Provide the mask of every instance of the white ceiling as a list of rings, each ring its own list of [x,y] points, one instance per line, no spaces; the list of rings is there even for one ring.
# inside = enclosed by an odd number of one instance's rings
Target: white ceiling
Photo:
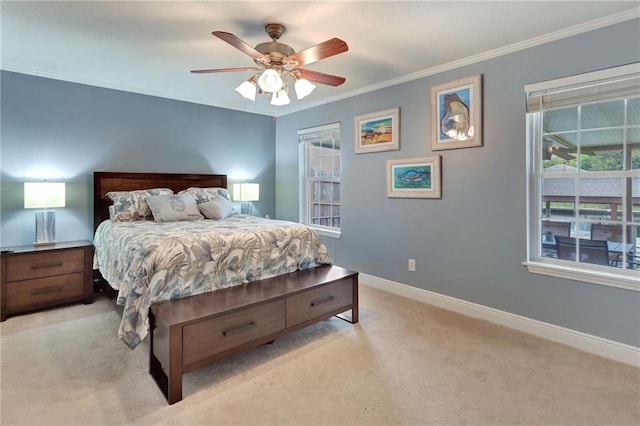
[[[638,1],[371,1],[367,2],[277,1],[104,1],[3,1],[1,5],[1,67],[5,70],[274,116],[278,116],[524,48],[626,20],[640,17]],[[308,69],[345,77],[347,82],[337,88],[321,85],[305,99],[298,101],[292,93],[292,103],[284,107],[270,106],[266,95],[259,95],[255,102],[244,99],[232,89],[251,76],[250,72],[191,74],[189,70],[198,69],[254,66],[252,58],[210,34],[215,30],[231,32],[252,46],[270,40],[263,27],[271,22],[283,23],[287,29],[280,40],[299,51],[334,37],[344,39],[350,47],[348,52],[308,65]]]

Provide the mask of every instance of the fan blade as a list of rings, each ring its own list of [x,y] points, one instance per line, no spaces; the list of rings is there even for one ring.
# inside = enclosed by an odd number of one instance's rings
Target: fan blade
[[[233,34],[227,32],[219,31],[215,31],[211,33],[217,37],[231,45],[251,57],[255,60],[262,62],[264,61],[264,55],[256,50],[252,47],[239,38]]]
[[[213,69],[195,70],[191,70],[191,73],[210,73],[227,72],[248,71],[255,71],[260,70],[260,68],[254,67],[237,67],[235,68],[229,68]]]
[[[291,66],[298,66],[307,65],[314,62],[348,51],[348,45],[342,40],[338,38],[333,38],[331,39],[319,44],[301,51],[285,58],[284,62]]]
[[[343,77],[336,76],[310,70],[298,68],[291,71],[300,77],[317,83],[333,86],[338,86],[344,83],[347,80]]]

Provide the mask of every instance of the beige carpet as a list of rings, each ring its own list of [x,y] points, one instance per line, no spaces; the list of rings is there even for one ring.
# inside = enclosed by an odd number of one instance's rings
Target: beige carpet
[[[169,407],[148,372],[148,346],[143,345],[132,352],[115,337],[120,312],[112,302],[101,296],[91,305],[78,304],[37,313],[11,317],[1,325],[1,425],[119,425],[123,424],[216,425],[359,425],[640,425],[640,369],[625,365],[480,320],[473,319],[361,285],[361,323],[355,326],[334,318],[249,352],[184,376],[184,400]]]

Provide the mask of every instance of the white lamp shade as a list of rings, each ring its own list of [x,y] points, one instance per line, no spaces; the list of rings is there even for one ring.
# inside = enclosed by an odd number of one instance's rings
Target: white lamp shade
[[[248,202],[255,201],[259,201],[259,183],[233,183],[233,198],[235,201]]]
[[[290,99],[287,94],[284,90],[280,90],[272,95],[272,98],[270,103],[275,106],[281,106],[286,105],[290,103]]]
[[[255,98],[257,90],[255,84],[249,81],[245,81],[235,89],[235,90],[239,93],[245,98],[250,100],[255,101]]]
[[[302,99],[311,93],[315,89],[316,85],[305,79],[300,78],[295,83],[295,89],[296,95],[298,100]]]
[[[65,207],[65,182],[24,182],[24,208],[48,208]]]
[[[280,75],[276,70],[269,68],[262,73],[258,79],[258,84],[262,90],[261,91],[274,93],[280,90],[283,86],[283,81]]]

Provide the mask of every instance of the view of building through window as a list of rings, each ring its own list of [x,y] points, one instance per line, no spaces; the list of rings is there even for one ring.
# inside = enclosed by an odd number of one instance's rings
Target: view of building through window
[[[323,126],[300,130],[298,134],[301,156],[301,221],[306,224],[319,229],[335,233],[340,231],[340,202],[341,198],[340,187],[341,182],[340,143],[340,123],[335,123]]]

